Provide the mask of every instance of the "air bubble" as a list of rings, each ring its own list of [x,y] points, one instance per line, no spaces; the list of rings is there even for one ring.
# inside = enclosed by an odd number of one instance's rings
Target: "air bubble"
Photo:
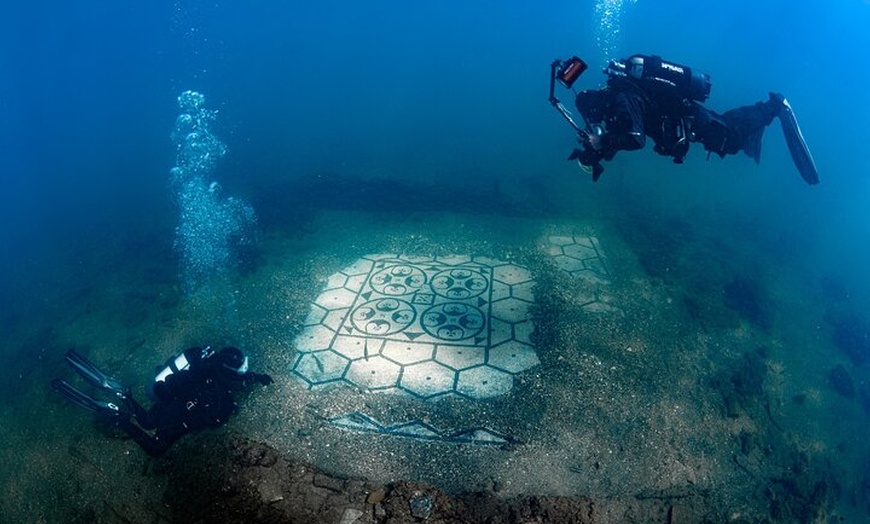
[[[597,21],[597,26],[595,32],[597,43],[600,50],[604,55],[606,59],[614,59],[619,58],[616,54],[618,50],[621,36],[621,23],[625,5],[636,3],[637,0],[596,0],[595,9],[595,18]]]
[[[208,181],[218,160],[226,154],[226,146],[211,132],[210,125],[216,118],[217,112],[204,109],[205,97],[198,92],[186,91],[177,99],[183,112],[177,119],[171,137],[177,148],[176,166],[170,170],[171,182],[180,211],[180,221],[176,231],[175,247],[181,253],[182,279],[185,290],[191,293],[216,278],[225,276],[237,262],[237,250],[240,245],[250,243],[256,218],[253,208],[243,201],[234,197],[222,198],[220,185],[215,181]]]

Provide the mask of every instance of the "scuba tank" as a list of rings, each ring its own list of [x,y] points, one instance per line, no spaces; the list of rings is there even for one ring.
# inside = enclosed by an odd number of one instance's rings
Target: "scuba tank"
[[[166,378],[171,375],[180,371],[189,369],[192,362],[196,362],[204,360],[211,357],[216,352],[209,346],[204,348],[194,347],[186,349],[181,353],[167,360],[163,367],[157,367],[154,383],[165,382]]]
[[[604,72],[612,78],[622,78],[632,81],[651,93],[675,98],[681,100],[690,100],[703,102],[709,97],[712,86],[709,74],[693,71],[690,67],[667,61],[656,55],[645,55],[635,54],[626,59],[619,61],[610,61]]]
[[[191,365],[196,365],[200,362],[213,356],[216,352],[209,346],[204,348],[194,347],[186,349],[182,352],[170,358],[161,366],[155,368],[155,379],[147,385],[146,390],[147,395],[152,401],[167,400],[166,396],[168,391],[166,382],[167,378],[176,373],[190,369]]]

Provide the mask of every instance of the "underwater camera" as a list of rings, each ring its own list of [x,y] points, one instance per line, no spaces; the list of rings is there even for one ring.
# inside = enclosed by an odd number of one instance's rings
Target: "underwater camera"
[[[562,62],[557,65],[554,72],[555,76],[566,88],[570,89],[579,76],[589,68],[583,60],[576,56],[573,56],[567,60]]]
[[[584,132],[577,124],[555,95],[555,90],[556,80],[568,89],[571,89],[576,80],[588,67],[586,63],[577,56],[573,56],[567,60],[562,60],[556,59],[551,63],[549,89],[549,101],[578,133]]]

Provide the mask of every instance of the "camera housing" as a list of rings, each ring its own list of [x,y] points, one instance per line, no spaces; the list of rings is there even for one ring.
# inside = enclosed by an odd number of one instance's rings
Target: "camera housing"
[[[576,56],[572,56],[571,58],[562,62],[556,70],[556,77],[562,85],[569,89],[571,89],[574,83],[580,75],[588,69],[588,65],[583,60]]]

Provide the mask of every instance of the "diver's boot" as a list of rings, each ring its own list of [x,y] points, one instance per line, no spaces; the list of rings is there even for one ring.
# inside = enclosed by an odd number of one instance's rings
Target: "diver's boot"
[[[784,95],[780,94],[781,93],[769,92],[769,100],[765,103],[771,112],[773,116],[779,117],[786,108],[787,102]]]

